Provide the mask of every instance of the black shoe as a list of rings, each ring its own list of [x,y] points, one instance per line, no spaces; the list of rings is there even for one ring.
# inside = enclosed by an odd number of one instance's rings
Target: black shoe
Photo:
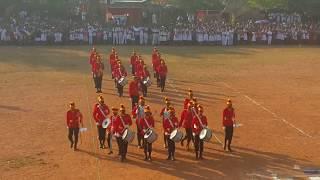
[[[78,150],[76,145],[75,147],[74,145],[74,149],[72,150],[77,151]]]
[[[106,149],[105,145],[101,145],[102,150],[103,149]]]
[[[184,142],[182,140],[181,142],[181,146],[183,147],[184,146]]]
[[[109,151],[108,154],[109,155],[113,154],[113,151]]]
[[[148,158],[149,161],[152,161],[152,159],[150,155]]]
[[[71,142],[70,148],[73,148],[73,144],[75,143]]]
[[[148,159],[147,155],[144,159],[144,161],[147,161]]]
[[[171,159],[173,161],[175,161],[176,160],[174,156],[172,156]]]
[[[168,156],[166,160],[171,160],[171,156]]]

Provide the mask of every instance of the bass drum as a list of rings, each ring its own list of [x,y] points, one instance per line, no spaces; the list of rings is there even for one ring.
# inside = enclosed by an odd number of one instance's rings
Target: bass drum
[[[131,130],[128,128],[126,128],[123,133],[122,138],[124,140],[129,143],[133,142],[133,141],[135,137],[135,132]]]
[[[128,82],[129,81],[125,78],[127,77],[122,77],[118,80],[118,84],[124,87]]]
[[[105,118],[107,119],[103,120],[102,125],[103,128],[108,128],[109,124],[110,126],[111,120],[109,118]]]
[[[207,128],[206,128],[202,129],[202,131],[200,132],[200,136],[199,136],[201,140],[203,140],[207,142],[209,142],[211,140],[212,136],[212,130]]]
[[[158,137],[157,133],[153,130],[152,129],[148,129],[144,135],[144,140],[145,138],[148,143],[152,143],[156,141]]]
[[[172,131],[170,135],[170,139],[177,143],[181,141],[183,137],[183,132],[178,129],[176,129]]]

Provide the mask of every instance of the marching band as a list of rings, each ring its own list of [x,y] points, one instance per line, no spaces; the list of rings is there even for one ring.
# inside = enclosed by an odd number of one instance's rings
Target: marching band
[[[155,128],[155,120],[149,105],[146,105],[147,88],[151,85],[151,77],[146,65],[141,57],[133,50],[133,54],[130,58],[131,73],[133,74],[133,78],[129,84],[129,96],[132,102],[131,109],[131,114],[126,113],[126,109],[124,105],[120,103],[120,107],[111,107],[111,116],[109,108],[106,104],[102,95],[98,95],[97,99],[98,101],[93,107],[92,115],[97,127],[99,144],[101,149],[105,149],[106,134],[109,154],[113,154],[112,143],[113,136],[118,146],[118,155],[121,162],[125,162],[128,148],[128,144],[132,143],[136,136],[138,149],[144,149],[144,161],[152,161],[152,147],[154,142],[159,138]],[[207,118],[204,114],[204,107],[198,103],[191,89],[188,89],[188,96],[183,103],[183,110],[180,115],[180,121],[176,116],[176,111],[168,97],[164,97],[165,105],[160,112],[160,116],[163,129],[163,143],[168,152],[167,160],[175,161],[176,142],[184,146],[184,141],[187,140],[186,149],[189,152],[191,141],[193,146],[196,160],[203,160],[204,142],[209,142],[213,135],[213,131],[209,128]],[[80,124],[83,128],[83,117],[79,109],[75,109],[75,102],[70,102],[66,120],[69,131],[68,136],[72,148],[76,151],[77,147]],[[116,85],[119,97],[123,97],[123,89],[127,82],[127,72],[119,58],[115,48],[113,48],[109,58],[111,73]],[[227,107],[223,110],[222,117],[222,123],[225,133],[224,150],[228,149],[232,153],[231,145],[235,123],[235,111],[232,105],[232,101],[228,98]],[[168,70],[164,60],[160,56],[158,49],[154,48],[152,54],[152,63],[154,76],[157,80],[157,84],[160,88],[162,93],[164,91],[165,83]],[[90,53],[89,60],[97,93],[101,93],[101,84],[104,66],[100,55],[94,47]],[[131,126],[135,120],[136,128],[136,133]],[[141,90],[142,96],[139,95]],[[183,128],[185,133],[181,129]]]

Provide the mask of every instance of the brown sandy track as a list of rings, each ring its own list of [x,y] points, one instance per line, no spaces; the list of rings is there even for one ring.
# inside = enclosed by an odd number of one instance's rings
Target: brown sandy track
[[[96,98],[87,65],[86,53],[83,47],[23,48],[17,53],[4,53],[17,50],[13,47],[0,48],[4,56],[0,60],[0,92],[1,96],[0,107],[1,132],[0,141],[0,178],[7,179],[125,179],[133,178],[138,179],[241,179],[270,177],[273,172],[282,175],[301,175],[301,172],[292,169],[295,164],[305,167],[319,165],[320,161],[318,154],[319,145],[319,114],[315,111],[319,106],[318,86],[319,78],[317,74],[319,54],[316,48],[277,48],[250,48],[212,49],[203,47],[177,48],[164,47],[160,49],[168,60],[171,83],[183,97],[187,89],[192,88],[203,105],[211,127],[216,130],[218,136],[222,141],[223,137],[221,126],[221,112],[228,97],[234,99],[238,120],[245,125],[235,131],[234,145],[235,153],[231,154],[221,151],[221,146],[215,141],[206,145],[205,156],[207,160],[200,162],[195,161],[193,153],[187,152],[177,144],[177,161],[172,163],[165,160],[166,152],[163,148],[161,135],[155,145],[153,162],[144,162],[142,152],[133,145],[129,147],[129,162],[124,164],[119,162],[116,155],[108,156],[105,150],[97,149],[96,129],[91,120],[91,110]],[[90,130],[83,134],[79,152],[73,152],[68,147],[64,118],[69,100],[74,100],[85,116],[85,125]],[[173,88],[168,85],[167,92],[161,93],[155,87],[151,88],[147,101],[155,115],[157,121],[161,120],[158,116],[164,96],[171,97],[180,115],[182,99]],[[122,103],[129,107],[128,98],[119,98],[114,96],[115,92],[110,77],[106,76],[104,86],[106,101],[110,106]],[[314,137],[306,137],[246,99],[245,94]],[[120,57],[126,62],[131,48],[120,48]],[[148,63],[151,48],[141,48]],[[160,135],[161,133],[159,121],[156,125]],[[40,58],[33,54],[34,50],[38,52]],[[229,84],[234,90],[227,87],[224,83]],[[114,141],[115,154],[117,149]],[[181,65],[182,59],[186,63]]]

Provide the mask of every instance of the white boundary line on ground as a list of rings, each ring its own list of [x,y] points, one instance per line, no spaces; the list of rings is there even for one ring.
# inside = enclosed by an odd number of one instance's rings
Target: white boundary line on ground
[[[87,105],[87,109],[89,116],[89,122],[91,130],[93,130],[92,120],[93,121],[91,114],[92,114],[90,110],[89,101],[89,96],[88,85],[86,75],[85,73],[83,80],[84,78],[85,84],[85,90]],[[101,179],[100,170],[100,161],[98,157],[96,157],[97,169],[97,179],[99,180]],[[93,148],[94,152],[94,153],[98,153],[97,152],[96,148],[95,149],[94,147],[96,147],[96,144],[95,138],[93,135],[92,140]]]
[[[289,122],[285,119],[279,116],[275,113],[266,107],[262,105],[256,101],[252,98],[245,94],[244,94],[230,86],[230,85],[224,82],[222,82],[223,85],[239,94],[243,96],[252,103],[256,105],[265,111],[269,113],[275,118],[279,120],[288,125],[303,135],[307,137],[311,138],[313,137],[309,134],[305,132],[291,123]]]

